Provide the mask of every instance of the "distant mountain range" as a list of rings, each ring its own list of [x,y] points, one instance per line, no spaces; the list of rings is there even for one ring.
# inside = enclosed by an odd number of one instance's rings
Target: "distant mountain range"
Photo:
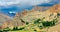
[[[15,16],[15,13],[14,12],[21,12],[26,9],[26,10],[30,10],[35,7],[35,6],[23,6],[23,7],[17,5],[10,5],[10,6],[0,6],[0,11],[5,14],[11,16],[12,17]],[[48,4],[48,5],[47,4],[44,5],[42,4],[42,5],[36,5],[36,6],[40,6],[41,7],[41,6],[44,6],[45,7],[46,6],[46,8],[43,8],[43,9],[47,9],[49,7],[54,5],[50,5]],[[11,11],[12,13],[10,13]],[[47,5],[47,6],[46,5]]]

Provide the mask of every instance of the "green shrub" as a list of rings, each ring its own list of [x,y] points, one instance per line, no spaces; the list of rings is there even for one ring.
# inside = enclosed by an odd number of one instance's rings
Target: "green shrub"
[[[23,27],[21,28],[17,29],[19,30],[23,30],[25,28]]]
[[[34,21],[34,24],[39,24],[41,20],[39,19],[38,19]]]
[[[26,25],[30,24],[28,23],[30,22],[26,22]]]
[[[13,30],[23,30],[24,28],[25,27],[17,28],[19,27],[14,27]]]
[[[44,27],[52,26],[56,25],[57,21],[57,19],[55,19],[51,21],[43,21],[42,23]]]
[[[51,22],[45,21],[47,22],[42,22],[43,26],[46,27],[53,25],[52,24],[52,22]]]
[[[18,30],[18,27],[14,27],[13,30]]]

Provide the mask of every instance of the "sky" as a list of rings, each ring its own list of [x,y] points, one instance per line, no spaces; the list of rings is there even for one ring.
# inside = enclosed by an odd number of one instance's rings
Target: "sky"
[[[48,5],[46,6],[51,5],[52,5],[60,3],[60,0],[0,0],[0,12],[2,12],[7,14],[11,14],[12,12],[12,14],[16,12],[20,12],[19,11],[29,7],[31,8],[31,6],[41,5],[45,6],[43,5]]]
[[[45,3],[54,4],[56,4],[54,3],[59,1],[60,1],[60,0],[0,0],[0,5],[2,6],[6,6],[15,4],[24,5],[36,5]]]

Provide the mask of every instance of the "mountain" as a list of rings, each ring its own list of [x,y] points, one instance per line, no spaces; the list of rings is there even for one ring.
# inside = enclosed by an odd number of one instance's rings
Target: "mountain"
[[[56,31],[57,30],[57,31],[60,31],[59,27],[60,28],[60,24],[58,24],[58,23],[60,23],[60,4],[57,4],[53,6],[46,9],[45,7],[42,8],[42,7],[37,6],[33,8],[33,9],[28,11],[28,10],[24,10],[23,12],[18,12],[18,13],[16,13],[15,18],[16,18],[16,20],[18,20],[18,18],[23,20],[23,21],[25,21],[25,22],[31,22],[37,19],[43,19],[42,21],[52,21],[52,20],[57,19],[57,25],[56,26],[50,27],[47,32],[52,32],[52,31]],[[44,8],[44,9],[43,8]],[[44,29],[43,29],[44,30]],[[45,30],[46,30],[46,29]]]
[[[44,11],[50,8],[52,6],[37,6],[39,5],[35,6],[31,9],[33,10],[38,11]]]
[[[8,16],[1,13],[0,14],[0,29],[3,29],[7,27],[12,27],[17,26],[21,26],[25,23],[21,22],[21,20],[19,18],[15,17],[13,18]]]
[[[60,9],[60,7],[59,4],[50,7],[40,7],[40,6],[35,6],[31,10],[25,10],[23,12],[18,12],[18,13],[16,13],[15,17],[23,19],[24,21],[32,21],[33,19],[37,19],[37,18],[43,18],[43,17],[47,17],[45,20],[51,20],[54,19],[54,16],[56,16],[57,14],[60,11],[59,9]],[[49,17],[51,14],[55,14],[51,17],[50,18],[52,18],[52,19],[49,19]],[[55,13],[56,11],[57,13]],[[57,6],[58,6],[58,7]],[[58,8],[58,9],[57,9]],[[54,12],[54,13],[53,12]]]
[[[59,13],[60,11],[60,4],[57,4],[51,7],[51,8],[46,11],[49,11]]]
[[[30,27],[31,26],[30,24],[32,24],[33,25],[33,23],[35,23],[35,26],[34,26],[36,28],[36,26],[39,26],[40,25],[39,23],[40,23],[41,20],[42,22],[47,22],[48,21],[48,22],[52,22],[52,20],[54,25],[51,27],[48,25],[49,27],[46,29],[45,28],[41,30],[44,30],[44,29],[47,30],[48,29],[48,31],[47,32],[50,32],[54,30],[55,31],[56,28],[58,30],[60,31],[58,28],[60,28],[60,4],[57,4],[51,7],[40,7],[40,6],[36,6],[33,9],[30,10],[25,10],[21,12],[17,12],[15,16],[12,20],[8,20],[3,23],[2,26],[0,26],[0,27],[2,27],[2,28],[6,28],[6,27],[16,27],[16,26],[24,26],[26,23],[27,27],[32,28]],[[36,24],[36,22],[33,21],[36,21],[36,20],[40,22],[37,22],[37,24]],[[50,23],[47,23],[47,24],[45,23],[44,25],[46,24],[46,25]],[[9,18],[8,16],[4,16],[4,17],[8,17]],[[2,15],[1,17],[3,17]],[[55,23],[57,24],[55,25]],[[27,24],[29,24],[28,26]],[[37,25],[38,23],[39,25]],[[57,21],[55,22],[55,21]],[[57,27],[59,27],[57,28]],[[38,20],[37,19],[38,19]],[[39,20],[40,19],[40,20]],[[57,22],[57,23],[56,22]],[[29,25],[30,25],[30,26]],[[37,27],[38,28],[38,27]],[[28,29],[28,28],[27,28]]]
[[[52,32],[52,31],[56,32],[54,31],[59,32],[60,30],[60,4],[57,4],[53,6],[49,9],[46,11],[49,11],[53,13],[57,13],[58,19],[57,17],[58,23],[56,26],[52,27],[49,28],[48,32]]]
[[[20,19],[15,17],[13,18],[10,17],[6,15],[0,13],[0,29],[2,29],[8,27],[20,26],[21,26],[25,23],[21,22],[21,20]]]
[[[0,22],[3,21],[1,22],[8,20],[10,20],[12,18],[8,16],[1,13],[0,14]]]
[[[30,14],[30,12],[33,16],[32,12],[33,13],[37,14],[35,13],[39,14],[41,12],[45,11],[51,7],[39,6],[35,6],[30,10],[26,10],[26,9],[21,12],[17,12],[15,16],[15,17],[20,19],[21,18],[22,18],[28,14]],[[17,18],[17,20],[18,20],[18,19]]]
[[[21,7],[17,5],[10,5],[10,6],[0,6],[0,10],[3,13],[12,17],[15,16],[15,13],[14,12],[20,12],[25,9],[27,10],[31,10],[33,7],[35,10],[36,8],[41,7],[42,10],[48,9],[47,9],[49,6],[45,8],[45,7],[42,6],[42,7],[37,5],[36,6],[23,6],[23,7]],[[11,11],[12,13],[10,13]],[[35,8],[36,7],[36,8]]]
[[[0,13],[0,27],[5,21],[9,20],[13,19],[12,18],[2,13]]]
[[[13,17],[13,19],[8,19],[9,17],[5,15],[3,15],[3,17],[0,18],[4,18],[4,17],[7,18],[5,22],[5,19],[2,19],[2,21],[3,23],[1,28],[12,27],[13,26],[14,27],[14,26],[21,26],[25,24],[23,22],[22,23],[20,19],[21,19],[21,16],[23,18],[22,16],[23,16],[29,13],[30,14],[30,13],[36,13],[37,12],[38,13],[38,11],[44,11],[51,7],[41,7],[41,6],[34,6],[31,10],[31,11],[30,10],[25,10],[23,12],[18,12],[16,13],[15,17]],[[40,12],[39,13],[40,13]],[[2,15],[1,15],[2,16]],[[8,18],[7,17],[8,17]],[[0,20],[1,21],[1,20]],[[3,22],[4,21],[4,22]]]

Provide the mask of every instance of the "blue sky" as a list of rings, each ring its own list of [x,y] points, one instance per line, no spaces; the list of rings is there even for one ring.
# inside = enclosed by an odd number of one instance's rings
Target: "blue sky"
[[[48,6],[49,5],[53,5],[59,3],[60,3],[60,0],[0,0],[0,12],[6,13],[6,14],[18,12],[26,8],[31,8],[32,6],[39,5],[44,5],[42,6],[46,5]]]

